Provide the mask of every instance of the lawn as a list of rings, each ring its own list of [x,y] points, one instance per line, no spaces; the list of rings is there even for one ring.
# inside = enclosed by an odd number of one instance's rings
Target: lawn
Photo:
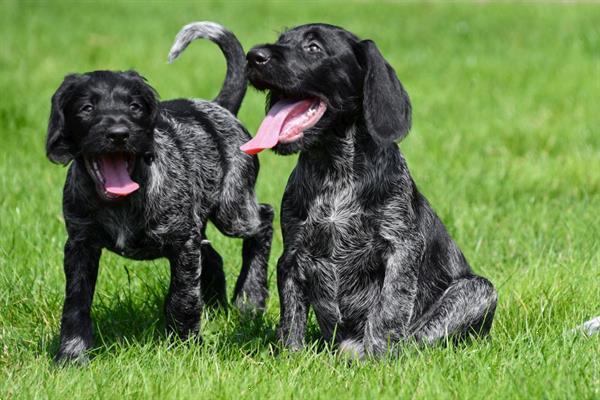
[[[0,6],[0,318],[0,399],[21,398],[301,398],[517,398],[596,399],[600,397],[600,334],[590,338],[569,334],[569,329],[600,312],[600,6],[587,4],[443,4],[342,2],[210,3],[199,2],[45,3],[1,1]],[[426,195],[478,274],[488,277],[499,289],[499,302],[491,338],[461,347],[408,348],[397,358],[348,364],[318,340],[318,327],[312,316],[308,331],[309,348],[299,353],[278,352],[274,334],[278,316],[275,264],[282,248],[278,219],[270,264],[271,295],[265,317],[245,320],[235,313],[205,312],[203,327],[204,345],[177,344],[165,338],[162,304],[168,281],[167,262],[135,262],[104,252],[93,310],[96,339],[92,362],[85,368],[56,368],[53,363],[63,297],[62,248],[66,235],[61,214],[61,193],[66,169],[47,162],[43,146],[51,96],[66,73],[99,69],[138,69],[165,99],[180,97],[211,98],[218,92],[226,66],[216,45],[197,41],[171,66],[165,62],[172,39],[182,25],[195,20],[217,20],[237,34],[246,50],[255,44],[273,41],[283,28],[317,20],[340,25],[362,37],[373,39],[397,72],[412,98],[414,128],[401,145],[419,189]],[[279,208],[283,189],[296,159],[262,152],[258,198]],[[240,268],[241,241],[225,238],[211,227],[208,234],[225,260],[229,293]],[[264,115],[264,95],[250,89],[238,117],[254,133]]]

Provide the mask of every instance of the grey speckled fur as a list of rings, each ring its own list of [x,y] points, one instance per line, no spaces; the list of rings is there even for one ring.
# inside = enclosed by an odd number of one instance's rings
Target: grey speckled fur
[[[214,102],[184,99],[159,102],[152,88],[135,72],[94,71],[83,75],[68,75],[53,97],[47,140],[47,154],[52,161],[70,165],[63,192],[63,209],[68,235],[64,250],[66,289],[57,362],[86,362],[86,351],[93,345],[92,324],[90,313],[102,248],[129,258],[143,261],[165,256],[170,261],[171,277],[165,308],[168,329],[182,338],[200,338],[200,317],[204,303],[223,304],[227,303],[222,259],[204,235],[207,221],[211,220],[224,235],[243,238],[243,262],[234,295],[235,305],[245,310],[263,310],[267,296],[267,263],[271,246],[273,210],[271,206],[257,203],[254,187],[258,171],[258,158],[241,153],[238,147],[251,137],[231,112],[237,111],[246,89],[246,80],[226,81],[218,99],[239,99],[223,103],[229,110]],[[102,159],[107,154],[130,154],[135,165],[129,175],[140,185],[139,190],[117,200],[108,197],[90,171],[90,160]],[[239,46],[238,52],[225,52],[230,70],[243,69],[245,61],[239,42],[223,44],[222,40],[232,41],[231,35],[212,37],[223,49]],[[124,139],[110,137],[113,132],[127,133]]]
[[[284,250],[278,262],[277,273],[281,312],[278,334],[283,344],[292,349],[302,348],[309,306],[313,308],[324,338],[339,343],[340,349],[356,356],[384,354],[393,346],[409,340],[427,344],[489,332],[497,301],[496,291],[488,280],[474,274],[462,253],[413,181],[405,160],[395,142],[407,134],[411,123],[411,106],[407,93],[372,41],[361,41],[345,29],[323,24],[309,24],[284,32],[274,44],[256,46],[247,55],[249,80],[257,89],[269,91],[268,106],[282,99],[317,98],[327,105],[327,111],[314,127],[306,129],[302,137],[291,143],[280,143],[273,149],[280,154],[299,152],[298,162],[287,183],[281,209]]]
[[[573,328],[573,332],[582,332],[588,336],[591,336],[599,333],[600,331],[600,316],[598,316],[588,321],[574,329]]]
[[[219,45],[224,54],[233,59],[239,60],[244,59],[245,55],[241,46],[233,34],[222,26],[213,22],[208,21],[191,23],[183,27],[177,35],[168,56],[169,63],[172,63],[187,47],[192,41],[201,38],[205,38],[215,42]],[[246,85],[245,64],[238,62],[228,62],[226,75],[221,93],[213,100],[236,115],[244,96]],[[243,87],[243,92],[239,89]]]

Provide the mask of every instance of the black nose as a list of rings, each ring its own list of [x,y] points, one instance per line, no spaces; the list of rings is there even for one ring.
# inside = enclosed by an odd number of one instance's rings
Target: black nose
[[[117,144],[122,144],[126,142],[129,136],[129,129],[125,126],[120,125],[116,125],[111,127],[107,129],[106,136],[112,143]]]
[[[250,64],[257,65],[262,65],[267,63],[271,58],[272,53],[269,49],[262,47],[258,47],[260,48],[255,48],[250,50],[247,55],[247,60]]]

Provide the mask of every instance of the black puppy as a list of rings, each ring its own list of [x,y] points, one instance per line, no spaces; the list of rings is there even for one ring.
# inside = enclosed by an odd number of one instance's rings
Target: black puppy
[[[382,354],[394,343],[407,340],[431,343],[450,337],[464,337],[470,333],[486,334],[490,329],[497,301],[496,291],[489,281],[473,274],[465,258],[412,180],[405,161],[394,141],[405,137],[411,125],[411,107],[407,93],[372,41],[362,41],[344,29],[324,24],[311,24],[294,28],[282,34],[276,43],[254,47],[247,55],[249,80],[258,90],[267,90],[269,111],[255,138],[241,148],[251,154],[270,147],[282,155],[300,151],[298,163],[289,179],[283,199],[281,215],[284,249],[277,268],[281,313],[278,335],[284,344],[293,349],[302,347],[309,305],[313,307],[323,335],[328,340],[332,338],[345,350],[359,354]]]
[[[225,235],[243,238],[243,266],[235,288],[235,303],[242,308],[264,309],[267,292],[267,262],[271,246],[273,210],[271,206],[257,203],[254,190],[259,160],[241,152],[238,147],[251,137],[235,117],[246,90],[245,57],[242,47],[233,34],[219,25],[207,22],[187,25],[178,35],[170,55],[172,61],[194,38],[207,37],[220,46],[227,60],[227,74],[222,88],[214,103],[197,100],[177,100],[158,102],[154,91],[137,72],[96,71],[80,75],[68,75],[53,97],[46,144],[47,156],[53,162],[70,165],[63,192],[63,209],[68,235],[64,253],[66,291],[57,361],[86,361],[85,351],[92,345],[92,324],[90,312],[101,252],[104,248],[129,258],[143,260],[165,257],[171,262],[171,282],[165,305],[168,328],[183,338],[198,334],[203,301],[225,303],[225,280],[221,258],[205,238],[205,227],[209,218]]]

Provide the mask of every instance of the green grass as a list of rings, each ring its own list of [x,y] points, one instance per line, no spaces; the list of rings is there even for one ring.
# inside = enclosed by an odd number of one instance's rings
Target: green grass
[[[600,5],[460,4],[276,3],[252,5],[248,3],[34,3],[0,2],[0,310],[0,398],[239,398],[524,398],[591,399],[600,397],[600,336],[585,338],[564,333],[572,327],[600,313]],[[348,364],[315,340],[319,332],[313,317],[308,328],[309,348],[297,354],[277,353],[274,332],[278,316],[274,266],[282,248],[278,219],[270,266],[271,296],[264,319],[242,320],[235,313],[204,315],[204,346],[172,343],[165,338],[161,303],[169,279],[165,261],[139,263],[104,253],[93,311],[97,341],[93,360],[87,368],[54,368],[51,359],[56,348],[63,293],[62,248],[66,235],[61,215],[61,190],[66,169],[48,163],[42,151],[51,95],[66,73],[96,69],[138,69],[165,98],[215,96],[226,68],[220,51],[211,43],[194,43],[177,63],[166,65],[166,54],[179,27],[193,20],[216,20],[236,33],[245,47],[274,40],[282,28],[316,20],[338,24],[365,38],[373,38],[397,72],[412,97],[414,129],[401,146],[415,179],[477,271],[497,284],[500,297],[491,339],[456,348],[408,349],[397,359]],[[295,159],[262,154],[258,198],[279,208],[282,191]],[[209,235],[225,260],[230,293],[239,269],[241,241],[224,238],[211,228]],[[250,90],[239,117],[253,133],[264,114],[263,95]]]

